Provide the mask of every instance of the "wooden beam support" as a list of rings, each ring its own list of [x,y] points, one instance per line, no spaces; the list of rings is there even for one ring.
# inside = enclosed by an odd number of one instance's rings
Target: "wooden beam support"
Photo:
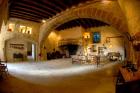
[[[41,22],[41,20],[36,19],[32,17],[19,15],[15,14],[11,14],[10,17],[13,18],[11,17],[18,18],[28,20],[36,22]]]
[[[17,11],[12,10],[11,12],[10,10],[10,14],[17,14],[30,16],[40,19],[43,19],[43,17],[36,15],[33,14],[29,12],[19,11],[15,10]]]
[[[25,8],[37,11],[42,13],[47,14],[51,16],[55,15],[55,12],[51,11],[53,12],[48,12],[47,9],[45,10],[42,9],[34,6],[23,3],[19,2],[16,3],[16,8],[17,6],[20,7]]]
[[[46,17],[47,18],[51,16],[52,15],[49,15],[45,13],[40,12],[35,10],[31,10],[33,9],[23,7],[15,6],[16,7],[10,10],[11,11],[23,11],[29,13],[31,13],[35,15],[44,17],[45,18]]]

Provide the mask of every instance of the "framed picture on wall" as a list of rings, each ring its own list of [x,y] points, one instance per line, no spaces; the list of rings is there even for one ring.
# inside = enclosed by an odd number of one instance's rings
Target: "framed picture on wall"
[[[101,39],[101,33],[99,32],[93,32],[92,36],[93,42],[94,43],[100,43]]]

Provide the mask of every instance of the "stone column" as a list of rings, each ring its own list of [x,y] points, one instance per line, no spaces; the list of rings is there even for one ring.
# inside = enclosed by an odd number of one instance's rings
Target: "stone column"
[[[137,66],[139,70],[140,68],[140,52],[138,52],[138,59]]]
[[[133,36],[137,33],[140,32],[140,0],[118,0],[118,2],[126,18],[127,22],[130,35]],[[139,52],[138,54],[135,50],[134,52],[134,49],[131,49],[130,54],[131,54],[131,58],[129,59],[132,59],[133,63],[135,63],[139,66],[138,67],[140,66],[140,61],[138,57],[140,57]],[[132,44],[129,45],[133,48]],[[135,55],[136,54],[138,55]]]
[[[126,18],[128,24],[129,32],[131,35],[136,35],[134,34],[140,31],[140,24],[139,26],[140,22],[140,0],[118,0],[118,2]]]
[[[0,0],[0,29],[1,31],[1,27],[4,20],[4,23],[7,23],[8,13],[8,0]]]

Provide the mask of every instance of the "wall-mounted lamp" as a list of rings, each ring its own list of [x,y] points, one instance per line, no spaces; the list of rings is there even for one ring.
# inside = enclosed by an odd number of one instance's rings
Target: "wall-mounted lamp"
[[[45,23],[47,21],[43,19],[42,22]]]
[[[106,43],[110,43],[110,38],[106,38]]]
[[[110,43],[109,48],[112,48],[114,46],[111,44]]]
[[[90,33],[89,32],[85,32],[83,36],[84,36],[85,40],[86,39],[90,38]]]
[[[101,3],[107,4],[111,2],[111,0],[102,0]]]

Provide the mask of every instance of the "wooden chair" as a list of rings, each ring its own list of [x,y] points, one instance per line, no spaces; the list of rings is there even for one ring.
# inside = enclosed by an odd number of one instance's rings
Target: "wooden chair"
[[[122,61],[122,55],[118,52],[110,52],[109,54],[108,52],[108,57],[110,61]]]
[[[0,61],[0,63],[4,65],[6,67],[5,70],[7,72],[8,72],[7,61]]]
[[[82,55],[80,55],[79,58],[80,64],[86,64],[87,60],[86,56]]]
[[[94,55],[92,55],[91,58],[91,64],[97,64],[97,57]]]
[[[77,55],[73,55],[72,58],[72,64],[80,62],[79,61],[79,56]]]
[[[3,76],[8,74],[7,61],[0,61],[0,75],[3,79]]]

